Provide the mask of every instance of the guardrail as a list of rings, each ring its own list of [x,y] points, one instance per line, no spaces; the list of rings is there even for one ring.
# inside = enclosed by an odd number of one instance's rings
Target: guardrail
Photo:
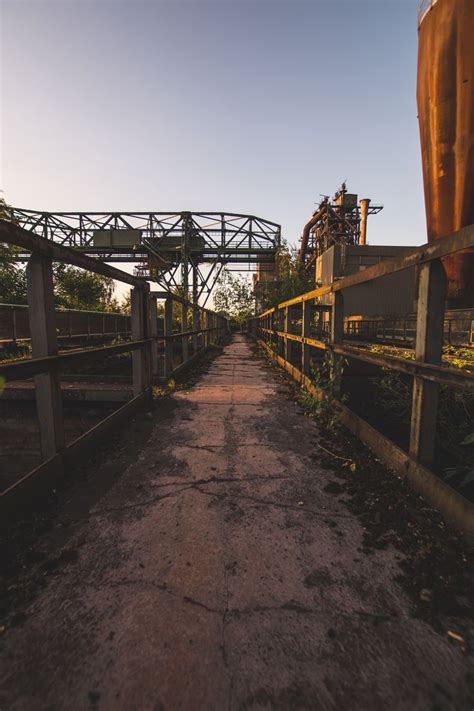
[[[131,336],[131,320],[129,315],[120,313],[69,309],[55,309],[56,315],[55,322],[58,341],[89,340],[100,337],[109,338]],[[27,305],[0,303],[0,345],[30,340],[29,318]]]
[[[405,346],[413,348],[416,338],[416,317],[380,317],[382,318],[346,319],[344,326],[344,335],[348,338]],[[463,346],[474,346],[474,318],[451,317],[444,319],[444,343],[448,345]]]
[[[153,376],[168,379],[197,357],[201,351],[217,341],[228,328],[227,320],[221,316],[170,293],[151,293],[147,282],[107,264],[29,232],[11,223],[0,220],[0,241],[23,248],[32,253],[26,268],[27,282],[29,328],[33,358],[12,361],[0,364],[0,376],[7,381],[34,377],[36,402],[40,437],[42,464],[0,494],[0,504],[8,502],[7,510],[12,508],[12,501],[23,501],[27,490],[31,497],[44,493],[64,472],[65,468],[77,455],[77,451],[91,446],[101,436],[114,428],[151,400]],[[52,261],[67,263],[114,279],[131,286],[131,340],[121,344],[71,350],[65,353],[59,353],[53,290]],[[132,352],[133,398],[66,447],[60,383],[60,372],[62,368],[93,362],[126,352]],[[164,300],[164,333],[158,333],[157,301]],[[173,317],[173,302],[180,304],[180,318]],[[164,353],[163,369],[160,373],[159,342]],[[193,329],[188,329],[191,315]]]
[[[287,370],[291,376],[318,397],[325,397],[315,386],[311,378],[311,360],[315,351],[328,351],[336,373],[337,359],[344,358],[360,361],[413,376],[413,384],[409,451],[405,452],[387,437],[337,400],[333,400],[334,407],[338,408],[343,423],[375,451],[378,456],[400,475],[409,479],[451,522],[474,540],[474,506],[428,469],[434,455],[439,389],[440,384],[474,391],[474,374],[442,365],[443,327],[446,289],[446,278],[441,258],[451,253],[474,247],[474,224],[440,240],[414,249],[402,257],[386,260],[364,270],[281,303],[250,320],[247,328],[267,349],[276,362]],[[414,361],[367,351],[344,342],[344,289],[365,284],[375,279],[414,266],[418,267],[418,288],[415,357]],[[316,314],[329,314],[327,342],[313,336],[313,325]]]

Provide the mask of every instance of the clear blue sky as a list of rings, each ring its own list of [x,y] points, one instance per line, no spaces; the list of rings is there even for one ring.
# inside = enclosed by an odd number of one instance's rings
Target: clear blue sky
[[[146,2],[63,0],[58,2],[2,0],[2,107],[0,185],[8,202],[25,208],[51,210],[222,210],[253,213],[282,224],[284,237],[295,243],[321,192],[332,194],[346,178],[349,189],[386,206],[369,224],[370,243],[419,244],[426,240],[418,130],[415,101],[418,0],[150,0]]]

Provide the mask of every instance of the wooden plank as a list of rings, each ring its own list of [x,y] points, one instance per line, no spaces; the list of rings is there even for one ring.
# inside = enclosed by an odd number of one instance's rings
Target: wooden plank
[[[419,272],[415,357],[417,362],[440,365],[442,357],[444,322],[444,311],[446,292],[446,275],[440,259],[423,265]],[[439,384],[415,375],[413,385],[410,442],[410,454],[412,458],[423,463],[430,463],[434,456],[439,390]]]
[[[38,254],[33,254],[28,262],[26,270],[27,278],[27,294],[29,309],[29,323],[33,357],[46,357],[56,355],[58,350],[56,334],[52,264],[51,260]],[[40,436],[41,452],[43,460],[49,459],[62,451],[65,445],[62,404],[59,376],[57,371],[53,371],[35,375],[35,384],[36,404]]]

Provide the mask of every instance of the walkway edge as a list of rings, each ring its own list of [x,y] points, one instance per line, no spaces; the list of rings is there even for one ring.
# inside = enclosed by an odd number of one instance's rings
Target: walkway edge
[[[112,432],[117,426],[150,403],[152,398],[151,388],[130,400],[92,428],[69,444],[64,450],[53,457],[43,462],[9,487],[0,494],[0,520],[2,526],[9,523],[26,510],[34,508],[44,499],[64,476],[66,467],[74,464],[78,456],[82,457]]]
[[[345,426],[365,444],[393,471],[403,479],[407,479],[415,490],[419,493],[440,512],[449,524],[464,537],[470,546],[474,547],[474,505],[440,479],[432,472],[414,460],[393,442],[348,408],[337,401],[331,400],[335,407],[339,410],[341,421]],[[292,378],[300,384],[313,395],[319,399],[328,398],[324,393],[316,388],[310,379],[299,370],[271,351],[263,340],[257,339],[258,345],[262,346],[271,360],[290,374]]]

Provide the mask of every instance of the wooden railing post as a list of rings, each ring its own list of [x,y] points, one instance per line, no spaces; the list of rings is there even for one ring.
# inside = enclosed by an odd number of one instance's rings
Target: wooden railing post
[[[158,352],[158,341],[157,337],[158,333],[157,301],[155,296],[150,296],[149,304],[150,312],[150,338],[152,338],[151,345],[151,361],[152,375],[157,377],[159,373]]]
[[[170,337],[173,331],[173,300],[171,296],[166,298],[165,302],[164,317],[164,334],[165,338],[164,349],[164,371],[165,377],[168,377],[171,373],[173,369],[173,342]]]
[[[415,353],[416,361],[440,365],[442,358],[444,319],[444,310],[446,294],[446,275],[440,259],[421,265],[419,273]],[[439,389],[438,383],[414,375],[412,402],[410,445],[410,455],[415,459],[425,464],[431,463],[434,455]]]
[[[309,301],[302,301],[302,338],[309,338],[310,334],[312,311],[312,306]],[[310,362],[311,347],[307,344],[303,342],[302,345],[302,357],[301,370],[304,375],[309,377],[311,373]]]
[[[344,301],[342,291],[337,291],[332,294],[332,304],[330,328],[330,345],[335,345],[342,344],[344,332]],[[330,354],[331,362],[331,371],[330,375],[332,383],[332,387],[333,395],[337,397],[340,393],[341,387],[341,375],[339,367],[340,359],[332,350]]]
[[[187,303],[181,303],[181,330],[183,333],[188,331],[188,307]],[[182,348],[182,362],[185,363],[189,359],[188,336],[183,336],[181,340]]]
[[[29,310],[29,324],[33,358],[57,355],[58,351],[55,319],[52,262],[49,258],[33,253],[29,260],[26,271],[27,277],[27,294]],[[40,373],[34,377],[35,385],[36,403],[40,435],[41,451],[43,460],[49,459],[63,450],[65,445],[62,403],[59,376],[57,372]]]
[[[144,288],[134,287],[131,292],[132,340],[142,340],[149,338],[149,316],[148,293]],[[151,373],[149,347],[147,346],[138,350],[134,350],[132,355],[133,373],[133,388],[134,396],[138,395],[150,388],[151,382]]]

